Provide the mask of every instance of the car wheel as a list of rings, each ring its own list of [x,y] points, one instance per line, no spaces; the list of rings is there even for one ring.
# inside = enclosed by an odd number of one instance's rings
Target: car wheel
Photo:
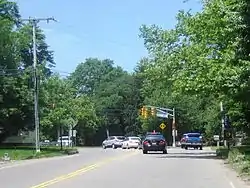
[[[143,154],[147,154],[147,151],[145,150],[143,150]]]
[[[106,149],[106,146],[104,144],[102,145],[103,149]]]
[[[116,149],[116,147],[113,143],[112,148],[115,149]]]
[[[163,150],[163,154],[167,154],[167,150]]]
[[[200,150],[202,150],[203,149],[201,145]]]
[[[186,145],[185,150],[188,150],[188,147]]]

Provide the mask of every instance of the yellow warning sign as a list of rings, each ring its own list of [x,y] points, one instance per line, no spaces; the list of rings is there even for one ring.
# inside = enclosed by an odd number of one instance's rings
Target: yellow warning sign
[[[163,130],[164,129],[166,128],[166,125],[163,123],[161,123],[159,127]]]

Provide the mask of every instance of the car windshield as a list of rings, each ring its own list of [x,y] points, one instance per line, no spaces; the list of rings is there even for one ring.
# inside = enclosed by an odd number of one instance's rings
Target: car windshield
[[[59,137],[58,140],[69,140],[69,137],[65,136],[67,137],[61,137],[63,138]]]
[[[122,140],[126,139],[125,138],[124,136],[118,136],[117,139]]]
[[[147,134],[146,139],[164,139],[163,135],[156,134],[158,135],[148,135]]]
[[[140,138],[138,137],[132,137],[129,139],[134,140],[140,140]]]
[[[188,137],[200,137],[202,135],[198,133],[194,133],[192,134],[187,134]]]

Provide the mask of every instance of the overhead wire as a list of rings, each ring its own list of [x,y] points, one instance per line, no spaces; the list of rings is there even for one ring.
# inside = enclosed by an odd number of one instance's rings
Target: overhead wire
[[[25,71],[28,69],[4,69],[0,68],[0,76],[17,76],[21,75],[28,72]],[[52,68],[48,68],[52,73],[53,74],[59,74],[59,76],[61,76],[66,77],[71,75],[72,74],[66,71],[59,70]]]

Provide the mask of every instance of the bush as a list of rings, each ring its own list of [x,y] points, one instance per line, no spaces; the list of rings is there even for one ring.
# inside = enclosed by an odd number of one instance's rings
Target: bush
[[[217,157],[221,158],[222,159],[227,159],[229,154],[229,150],[226,148],[218,148],[220,149],[216,149],[216,153]]]
[[[80,152],[75,148],[68,148],[64,150],[65,153],[69,155],[79,154],[78,153]]]
[[[216,152],[217,156],[223,159],[227,159],[228,163],[238,172],[242,175],[244,174],[246,175],[250,174],[250,147],[248,146],[236,146],[238,147],[233,147],[229,150],[226,148],[220,148],[216,150]]]

